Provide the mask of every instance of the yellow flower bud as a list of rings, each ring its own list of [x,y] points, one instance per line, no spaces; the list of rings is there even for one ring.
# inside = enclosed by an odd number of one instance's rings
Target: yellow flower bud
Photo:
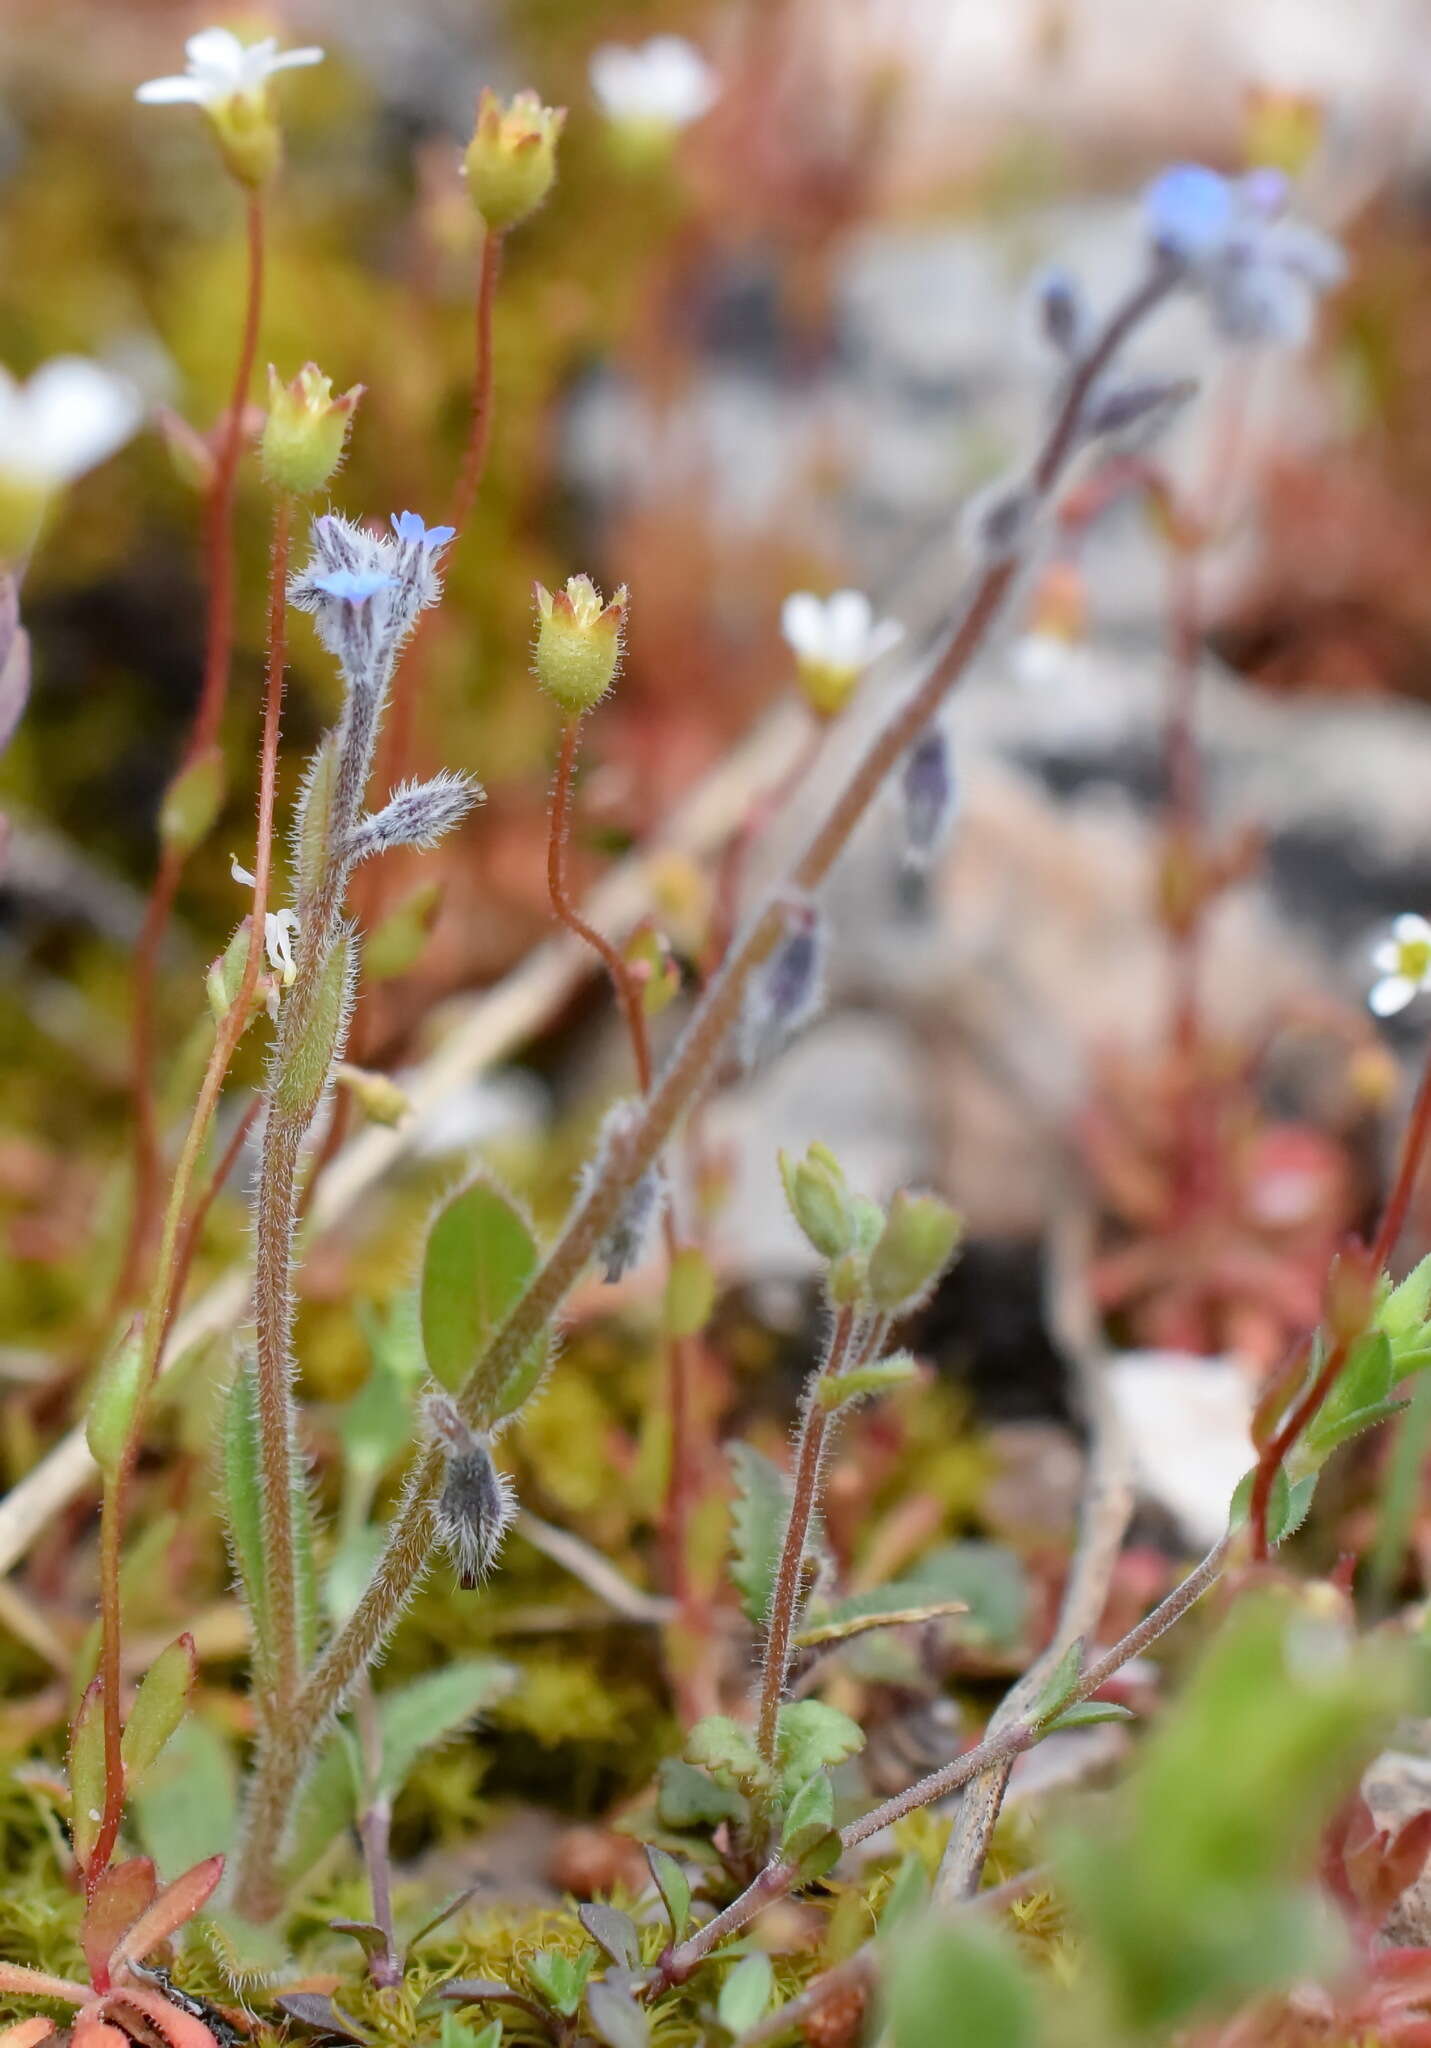
[[[619,663],[628,597],[626,586],[620,586],[607,605],[589,576],[573,576],[554,596],[539,583],[533,586],[538,613],[538,628],[534,664],[538,682],[566,712],[578,716],[596,705],[611,685]]]
[[[353,413],[365,387],[356,385],[335,400],[330,380],[311,361],[286,385],[271,365],[269,371],[269,410],[259,446],[264,477],[277,489],[305,497],[326,487],[341,461]]]
[[[340,1060],[333,1069],[333,1077],[336,1083],[348,1091],[369,1120],[386,1127],[397,1127],[410,1112],[412,1105],[406,1093],[387,1075],[351,1064]]]
[[[475,130],[464,157],[464,169],[473,201],[489,228],[500,233],[522,221],[544,201],[554,182],[556,173],[556,147],[565,119],[565,110],[546,107],[535,92],[519,92],[505,108],[490,88],[484,88],[478,102]]]

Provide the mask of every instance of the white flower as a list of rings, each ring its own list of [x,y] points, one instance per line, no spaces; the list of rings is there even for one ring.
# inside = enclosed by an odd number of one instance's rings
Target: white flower
[[[864,670],[899,642],[904,630],[895,620],[876,620],[869,598],[861,591],[846,589],[824,600],[809,592],[796,592],[785,599],[781,616],[783,636],[796,655],[799,683],[810,705],[822,717],[831,718],[842,709]]]
[[[239,99],[259,99],[272,75],[281,70],[313,65],[323,60],[324,51],[313,46],[279,52],[276,39],[270,36],[247,46],[227,28],[212,27],[192,35],[185,44],[187,68],[184,74],[151,80],[137,87],[135,99],[147,104],[191,103],[209,110]]]
[[[296,913],[290,908],[265,912],[265,952],[270,966],[283,988],[291,987],[296,975],[296,962],[291,948],[299,930]],[[230,860],[231,877],[237,882],[250,888],[255,887],[256,877],[231,855]],[[276,991],[271,991],[269,1002],[270,1015],[277,1013]]]
[[[794,593],[785,600],[781,613],[782,632],[798,658],[842,669],[863,670],[888,651],[903,637],[903,629],[895,620],[875,620],[869,597],[859,590],[845,589],[824,600],[808,592]]]
[[[605,113],[615,121],[648,124],[671,129],[683,128],[703,116],[717,97],[716,77],[700,52],[684,38],[662,34],[635,48],[607,43],[594,50],[588,67],[592,88]]]
[[[1418,993],[1431,988],[1431,923],[1418,915],[1408,913],[1397,917],[1393,922],[1391,938],[1378,944],[1372,954],[1372,962],[1381,977],[1368,993],[1368,1005],[1377,1017],[1391,1016],[1407,1006]]]
[[[21,385],[0,367],[0,476],[45,491],[62,487],[107,458],[135,432],[143,413],[136,390],[126,381],[85,358],[64,356],[50,360]]]

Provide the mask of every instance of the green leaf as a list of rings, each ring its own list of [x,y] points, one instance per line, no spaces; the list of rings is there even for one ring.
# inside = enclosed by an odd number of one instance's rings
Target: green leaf
[[[324,1603],[330,1626],[341,1628],[357,1607],[385,1545],[385,1530],[363,1521],[341,1539],[331,1556],[324,1584]]]
[[[364,946],[364,965],[366,977],[373,982],[395,979],[407,973],[419,959],[441,907],[442,889],[441,881],[427,880],[417,884],[376,924]]]
[[[503,2030],[500,2019],[491,2020],[479,2030],[475,2030],[457,2017],[452,2011],[446,2010],[441,2017],[437,2048],[502,2048]]]
[[[794,1638],[799,1647],[810,1647],[843,1641],[874,1629],[905,1625],[917,1625],[969,1613],[969,1603],[959,1598],[932,1599],[917,1579],[893,1581],[885,1586],[841,1600],[824,1611],[807,1617]]]
[[[142,1325],[137,1319],[105,1359],[88,1398],[85,1431],[88,1449],[107,1482],[115,1478],[147,1385]]]
[[[1431,1255],[1427,1255],[1389,1294],[1376,1318],[1377,1325],[1394,1340],[1412,1338],[1419,1333],[1431,1312]]]
[[[160,1654],[142,1680],[123,1732],[121,1747],[127,1786],[131,1791],[150,1769],[181,1723],[191,1695],[196,1674],[196,1655],[193,1637],[186,1632]]]
[[[134,1793],[132,1807],[138,1837],[163,1874],[181,1871],[213,1854],[230,1852],[238,1836],[237,1773],[233,1754],[212,1723],[193,1714],[185,1719]]]
[[[732,1513],[733,1544],[730,1571],[747,1619],[756,1627],[765,1627],[792,1503],[784,1476],[769,1459],[746,1443],[732,1445],[730,1455],[736,1490]]]
[[[916,1854],[907,1855],[897,1869],[880,1910],[879,1933],[884,1938],[927,1906],[930,1893],[930,1880],[922,1862]]]
[[[1132,1720],[1134,1716],[1129,1708],[1117,1703],[1086,1700],[1064,1708],[1042,1725],[1044,1734],[1107,1722]]]
[[[740,1819],[745,1813],[745,1802],[733,1789],[716,1783],[706,1772],[681,1759],[668,1757],[661,1764],[658,1775],[658,1816],[663,1826],[678,1832],[691,1829],[714,1827],[726,1819]]]
[[[1029,1976],[1011,1943],[990,1926],[930,1918],[901,1932],[894,1945],[888,1973],[888,2011],[893,2048],[1036,2048],[1039,2032],[1035,1993]]]
[[[577,1916],[584,1930],[618,1968],[631,1970],[639,1963],[639,1940],[636,1927],[629,1915],[605,1903],[592,1901],[578,1906]]]
[[[169,783],[161,800],[158,823],[161,842],[187,856],[207,837],[218,817],[225,791],[225,758],[221,747],[213,745],[182,766]]]
[[[819,1406],[827,1412],[835,1412],[867,1396],[885,1393],[907,1384],[918,1377],[919,1365],[912,1353],[903,1350],[877,1362],[836,1375],[823,1377],[817,1384],[816,1397]]]
[[[250,1618],[257,1662],[264,1665],[269,1653],[262,1477],[260,1458],[256,1387],[252,1360],[244,1355],[238,1361],[225,1406],[223,1423],[224,1493],[226,1527],[232,1558]]]
[[[1037,1726],[1046,1722],[1061,1709],[1077,1685],[1082,1672],[1085,1639],[1080,1635],[1068,1644],[1030,1708],[1028,1719]]]
[[[942,1545],[929,1552],[899,1584],[921,1599],[962,1599],[968,1603],[969,1621],[962,1634],[996,1648],[1012,1648],[1020,1643],[1028,1614],[1029,1602],[1027,1579],[1017,1558],[1005,1547],[991,1543],[973,1541]]]
[[[809,1777],[820,1770],[834,1766],[856,1754],[864,1747],[864,1733],[850,1717],[821,1700],[803,1700],[780,1707],[777,1725],[777,1755],[782,1775],[782,1796],[789,1801]]]
[[[459,1390],[522,1294],[537,1265],[539,1250],[535,1234],[516,1202],[488,1178],[478,1176],[443,1203],[434,1218],[426,1242],[421,1287],[422,1340],[429,1369],[442,1386],[454,1393]],[[526,1398],[545,1369],[549,1339],[544,1332],[502,1388],[492,1420],[510,1412]]]
[[[1395,1376],[1391,1342],[1384,1332],[1375,1331],[1356,1343],[1323,1405],[1308,1429],[1305,1441],[1312,1452],[1328,1450],[1343,1439],[1339,1427],[1351,1415],[1369,1408],[1376,1408],[1389,1397]]]
[[[647,2048],[650,2038],[650,2023],[644,2010],[626,1991],[606,1982],[599,1981],[588,1986],[587,2009],[589,2023],[599,2039],[610,2048]]]
[[[1384,1400],[1341,1416],[1330,1425],[1320,1422],[1307,1439],[1308,1448],[1323,1459],[1343,1443],[1401,1413],[1409,1404],[1403,1400]]]
[[[346,933],[334,942],[324,962],[296,1044],[291,1046],[271,1079],[273,1114],[281,1123],[305,1125],[311,1117],[326,1086],[337,1049],[344,1032],[351,1002],[353,969],[353,941]]]
[[[781,1839],[782,1852],[787,1858],[798,1862],[803,1850],[834,1826],[834,1803],[833,1790],[828,1777],[823,1771],[817,1771],[800,1786],[789,1802],[783,1820]]]
[[[518,1677],[512,1667],[493,1659],[471,1659],[450,1664],[379,1696],[379,1714],[382,1742],[382,1763],[379,1791],[395,1797],[421,1753],[464,1728],[479,1711],[511,1693]]]
[[[690,1920],[692,1893],[690,1881],[678,1860],[669,1852],[655,1845],[647,1844],[646,1853],[653,1879],[665,1906],[674,1942],[683,1939]]]
[[[575,1959],[555,1950],[540,1950],[527,1959],[524,1966],[528,1979],[552,2010],[564,2018],[572,2018],[579,2008],[588,1978],[598,1959],[595,1950],[584,1949]]]
[[[755,2025],[768,2009],[773,1990],[773,1970],[769,1955],[756,1949],[741,1959],[725,1978],[717,2002],[717,2018],[731,2034],[739,2036]]]
[[[82,1869],[89,1863],[98,1839],[106,1795],[102,1681],[96,1678],[87,1688],[72,1725],[69,1749],[69,1781],[71,1792],[71,1828],[76,1860]]]
[[[1268,1500],[1267,1529],[1269,1543],[1276,1546],[1297,1531],[1305,1520],[1311,1504],[1319,1474],[1315,1471],[1307,1474],[1294,1483],[1289,1482],[1284,1465],[1275,1474]],[[1247,1521],[1257,1468],[1253,1467],[1241,1480],[1234,1494],[1230,1510],[1230,1524],[1235,1529]]]
[[[717,1782],[750,1794],[769,1787],[769,1774],[750,1731],[727,1715],[712,1715],[700,1720],[687,1734],[684,1752],[685,1760],[709,1772]]]
[[[285,1873],[290,1883],[307,1873],[341,1833],[355,1821],[361,1797],[361,1763],[351,1731],[339,1725],[300,1792]]]

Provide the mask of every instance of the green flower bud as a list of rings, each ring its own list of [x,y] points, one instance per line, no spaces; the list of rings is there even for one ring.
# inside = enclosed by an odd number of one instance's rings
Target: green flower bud
[[[103,1364],[89,1400],[85,1426],[87,1445],[107,1483],[112,1482],[117,1474],[143,1394],[145,1382],[142,1324],[137,1317]]]
[[[370,1121],[386,1127],[397,1127],[411,1111],[411,1101],[403,1089],[387,1075],[341,1061],[334,1066],[333,1080],[349,1093]]]
[[[264,85],[250,91],[236,92],[212,101],[205,109],[226,168],[239,183],[249,190],[260,190],[274,179],[282,160],[282,136],[272,92]]]
[[[164,792],[159,815],[160,840],[187,856],[209,835],[222,806],[225,788],[225,763],[222,748],[214,745],[180,768]]]
[[[543,689],[568,713],[577,716],[594,708],[612,684],[619,663],[628,597],[626,586],[619,587],[608,605],[587,575],[574,576],[553,596],[538,582],[533,590],[539,616],[534,662],[536,676]]]
[[[780,1169],[792,1213],[811,1246],[825,1259],[839,1259],[853,1244],[854,1226],[843,1172],[830,1150],[817,1143],[810,1146],[804,1159],[794,1163],[783,1151],[779,1156]]]
[[[500,233],[521,222],[543,202],[555,181],[556,147],[565,119],[565,109],[548,109],[534,91],[519,92],[505,108],[490,88],[484,87],[478,102],[474,133],[466,151],[463,166],[472,198],[488,227]]]
[[[869,1258],[869,1287],[875,1306],[888,1315],[907,1312],[926,1298],[951,1260],[962,1233],[962,1221],[955,1210],[936,1196],[900,1191],[890,1204],[885,1227]]]
[[[286,385],[271,365],[269,369],[269,409],[260,444],[261,464],[266,480],[277,489],[305,497],[326,487],[341,461],[353,413],[365,387],[357,385],[334,400],[331,381],[311,361]]]

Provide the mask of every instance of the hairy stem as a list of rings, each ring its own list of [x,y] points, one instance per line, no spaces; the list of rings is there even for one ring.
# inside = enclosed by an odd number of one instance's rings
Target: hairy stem
[[[261,195],[253,193],[247,208],[247,277],[244,315],[235,374],[204,511],[204,550],[209,594],[200,694],[181,765],[181,773],[217,744],[228,690],[233,651],[235,606],[234,511],[237,470],[243,442],[243,423],[256,357],[263,297],[265,220]],[[115,1296],[121,1305],[133,1293],[144,1259],[159,1181],[159,1138],[154,1082],[154,1015],[158,963],[185,863],[185,854],[172,842],[165,845],[137,944],[134,968],[131,1053],[135,1116],[134,1190],[129,1233]]]
[[[818,1398],[820,1383],[842,1371],[855,1331],[855,1312],[847,1306],[838,1312],[824,1356],[806,1388],[797,1445],[791,1503],[772,1595],[764,1651],[756,1734],[758,1751],[773,1773],[776,1763],[778,1716],[788,1677],[791,1643],[798,1610],[802,1566],[817,1500],[828,1417]]]
[[[1021,1718],[840,1830],[844,1848],[856,1846],[908,1814],[951,1794],[990,1770],[1000,1768],[1037,1743],[1043,1732],[1038,1723]],[[1217,1579],[1226,1560],[1231,1540],[1225,1536],[1149,1615],[1085,1670],[1064,1704],[1071,1705],[1090,1698],[1126,1663],[1171,1628]],[[659,1988],[685,1982],[697,1965],[724,1939],[749,1923],[765,1906],[788,1893],[798,1881],[798,1865],[776,1860],[767,1865],[741,1896],[683,1942],[674,1945],[660,1961]]]
[[[625,1145],[613,1146],[606,1172],[579,1197],[560,1235],[459,1394],[458,1405],[469,1425],[483,1426],[511,1368],[547,1327],[619,1212],[626,1194],[658,1156],[737,1019],[750,975],[767,957],[785,931],[788,896],[818,890],[871,801],[969,666],[1004,607],[1020,565],[1016,557],[987,563],[977,573],[953,626],[923,681],[872,739],[794,869],[776,885],[709,985]],[[422,1455],[373,1577],[350,1618],[316,1666],[288,1717],[284,1744],[261,1762],[252,1792],[245,1869],[268,1868],[276,1851],[289,1801],[319,1735],[361,1671],[378,1652],[426,1569],[433,1539],[431,1504],[441,1469],[441,1456],[432,1448]],[[1087,395],[1132,331],[1169,295],[1178,271],[1157,264],[1117,308],[1067,385],[1061,405],[1029,478],[1039,500],[1051,494],[1077,448]]]

